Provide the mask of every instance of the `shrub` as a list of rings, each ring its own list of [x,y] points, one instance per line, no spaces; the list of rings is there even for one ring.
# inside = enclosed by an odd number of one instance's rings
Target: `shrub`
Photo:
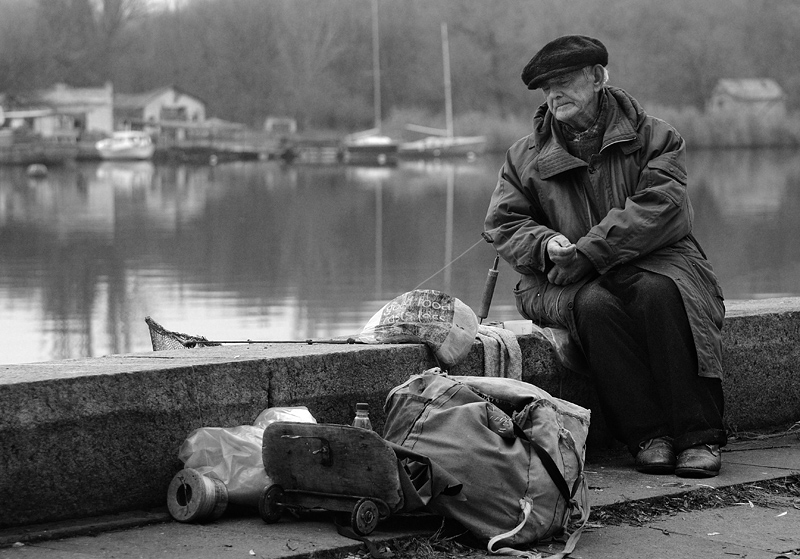
[[[675,127],[694,148],[751,148],[774,147],[792,147],[800,145],[800,114],[792,113],[784,115],[774,114],[761,115],[756,113],[731,111],[715,113],[704,113],[693,107],[679,109],[655,106],[648,109],[651,114],[663,119]]]

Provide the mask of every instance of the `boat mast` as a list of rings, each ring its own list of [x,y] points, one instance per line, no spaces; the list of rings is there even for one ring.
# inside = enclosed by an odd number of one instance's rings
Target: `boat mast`
[[[449,44],[447,26],[446,22],[441,22],[441,28],[443,59],[443,64],[445,96],[446,128],[448,138],[452,138],[454,134],[453,125],[452,93],[451,88],[451,78],[450,65]]]
[[[373,70],[374,124],[378,134],[380,134],[381,126],[381,100],[380,77],[380,49],[378,17],[378,0],[372,0],[372,29],[373,51]]]

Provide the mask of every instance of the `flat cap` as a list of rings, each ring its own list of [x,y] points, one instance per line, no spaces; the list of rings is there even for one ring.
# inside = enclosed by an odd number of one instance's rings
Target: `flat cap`
[[[569,35],[560,37],[547,44],[538,52],[532,58],[525,67],[521,75],[522,80],[530,90],[536,89],[549,79],[575,71],[587,66],[598,64],[606,66],[608,62],[608,53],[606,47],[598,40],[584,35]]]

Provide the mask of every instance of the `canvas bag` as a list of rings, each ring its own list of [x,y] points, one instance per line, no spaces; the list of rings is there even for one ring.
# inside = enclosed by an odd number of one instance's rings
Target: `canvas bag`
[[[434,368],[412,377],[389,393],[384,406],[386,415],[384,438],[431,458],[461,482],[463,501],[440,494],[426,506],[432,512],[458,521],[476,537],[486,542],[491,553],[527,555],[517,549],[563,534],[572,515],[580,515],[579,526],[569,537],[563,552],[553,557],[564,557],[572,551],[589,516],[588,492],[583,472],[585,445],[590,419],[589,410],[552,396],[534,385],[518,380],[494,377],[449,376]]]

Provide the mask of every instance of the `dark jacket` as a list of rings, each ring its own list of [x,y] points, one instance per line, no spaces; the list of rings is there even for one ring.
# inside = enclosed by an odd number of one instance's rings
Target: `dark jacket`
[[[543,325],[567,326],[576,339],[571,310],[575,293],[590,277],[571,285],[560,287],[547,282],[546,275],[553,265],[546,253],[547,242],[558,233],[565,235],[592,263],[600,275],[622,264],[629,264],[670,277],[677,284],[687,312],[697,351],[700,376],[721,377],[721,332],[725,311],[722,293],[714,273],[692,233],[693,210],[688,196],[684,140],[669,124],[646,114],[638,102],[620,88],[606,87],[602,93],[608,101],[608,118],[600,153],[587,163],[567,152],[559,127],[544,103],[534,116],[534,132],[509,148],[485,220],[485,236],[494,243],[495,250],[522,276],[517,288],[518,300],[528,290],[536,290],[533,308],[522,314]]]

